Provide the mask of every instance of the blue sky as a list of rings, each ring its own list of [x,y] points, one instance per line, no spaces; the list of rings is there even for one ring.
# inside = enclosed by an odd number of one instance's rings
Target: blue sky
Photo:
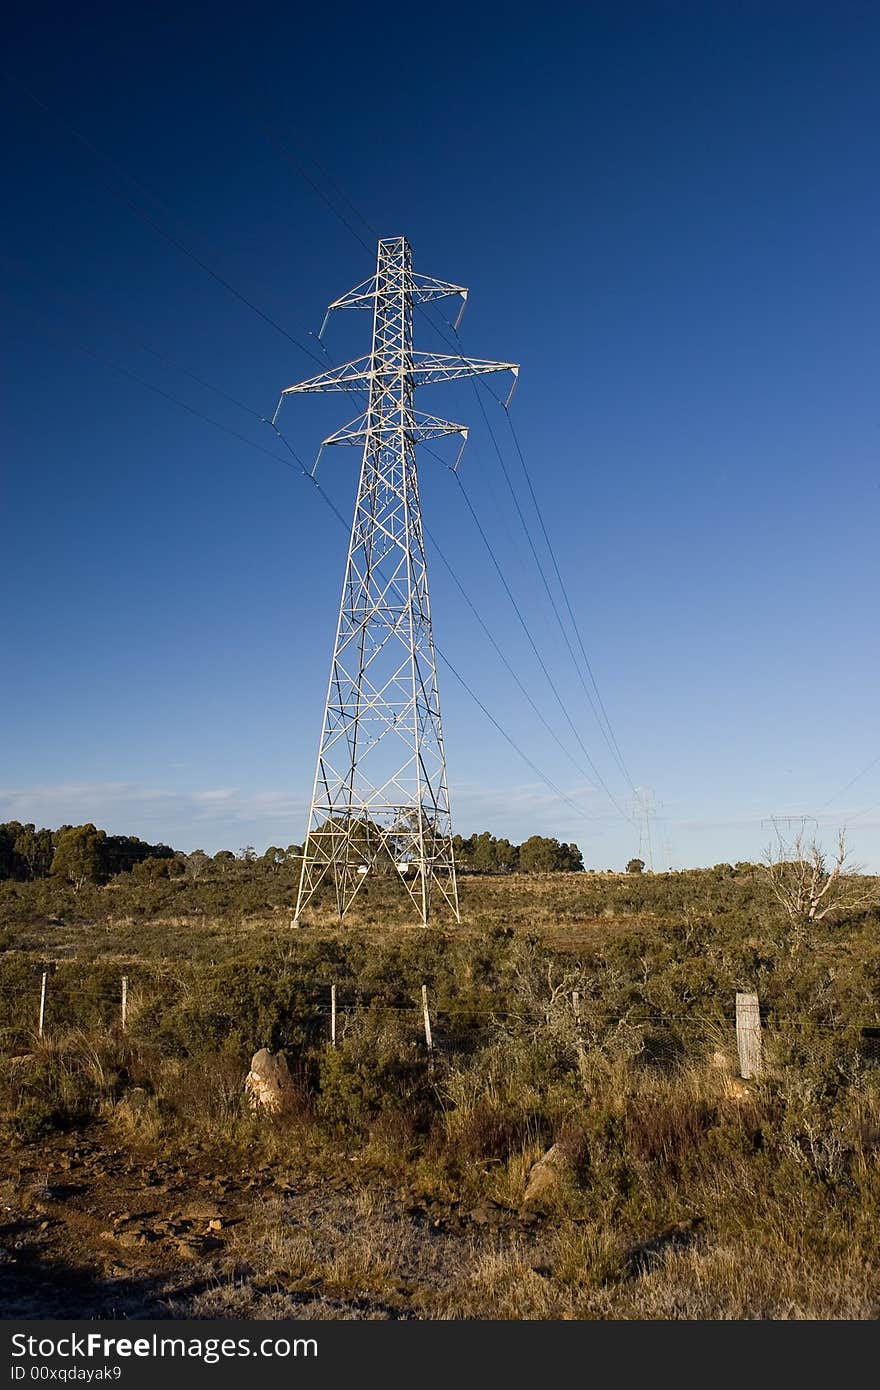
[[[880,760],[843,791],[880,754],[877,541],[880,510],[878,183],[880,7],[875,3],[625,4],[518,11],[490,4],[429,11],[337,5],[322,13],[235,6],[94,7],[13,17],[2,91],[8,204],[2,236],[4,604],[0,815],[47,824],[87,820],[191,850],[302,840],[345,551],[344,533],[260,421],[180,372],[181,366],[261,414],[272,414],[280,389],[317,369],[307,356],[149,225],[133,204],[300,342],[319,329],[326,302],[371,273],[370,231],[409,236],[418,269],[471,287],[461,335],[468,353],[523,363],[511,414],[631,781],[655,797],[654,863],[684,865],[759,857],[772,815],[814,816],[824,837],[845,821],[856,860],[880,870]],[[516,691],[439,561],[429,553],[436,640],[511,735],[584,812],[578,815],[516,757],[447,670],[440,677],[454,819],[462,834],[485,827],[519,840],[536,831],[578,841],[590,866],[618,867],[639,848],[639,832],[562,754]],[[633,794],[607,753],[552,618],[470,385],[426,390],[422,406],[472,425],[462,476],[575,723],[607,783],[626,810]],[[567,745],[573,743],[448,471],[428,455],[420,463],[426,521],[537,703]],[[281,421],[293,446],[310,463],[320,438],[345,418],[345,400],[331,395],[288,404]],[[325,453],[320,474],[337,507],[351,515],[358,461],[352,450]],[[333,321],[326,341],[336,360],[368,350],[366,316]],[[526,486],[502,411],[483,400],[526,511]],[[163,398],[163,390],[280,457],[258,452]],[[423,320],[420,345],[443,349]]]

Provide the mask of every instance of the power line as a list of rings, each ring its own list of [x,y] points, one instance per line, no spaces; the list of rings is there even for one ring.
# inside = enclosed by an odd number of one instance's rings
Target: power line
[[[174,235],[166,230],[146,209],[100,177],[95,171],[91,170],[91,176],[104,190],[134,213],[168,243],[185,256],[261,319],[314,361],[321,362],[316,353],[301,342]],[[91,153],[137,187],[153,201],[158,201],[91,141],[61,117],[55,110],[23,84],[5,72],[0,72],[0,76],[17,87],[63,129]]]
[[[329,209],[343,224],[367,251],[372,252],[372,248],[337,208],[333,204],[320,187],[297,161],[283,140],[276,134],[266,131],[265,135],[267,140],[275,149],[294,169]],[[362,221],[369,227],[368,223],[361,217]],[[353,211],[358,211],[349,203]]]
[[[229,402],[253,418],[270,425],[284,446],[294,458],[299,469],[325,500],[340,522],[347,528],[347,524],[335,505],[293,449],[284,433],[257,411],[176,361],[165,353],[133,336],[129,335],[140,348]],[[81,342],[78,349],[95,360],[133,381],[237,440],[286,464],[285,460],[227,426],[198,410],[176,396],[139,376],[128,368],[97,353]],[[512,675],[539,719],[572,762],[581,775],[589,775],[577,764],[528,693],[473,604],[435,539],[430,537],[434,546],[504,664]],[[435,451],[425,446],[430,454],[440,462],[445,462]],[[601,777],[584,750],[596,777],[601,781]],[[333,360],[327,350],[323,349],[329,361]],[[353,392],[356,397],[362,396],[360,392]]]
[[[824,810],[829,805],[843,795],[864,776],[880,763],[880,755],[878,755],[842,788],[831,796],[820,808]]]
[[[574,810],[579,817],[590,821],[594,820],[551,780],[524,751],[487,708],[435,641],[435,650],[471,698],[502,736],[549,789]],[[566,750],[541,713],[504,656],[501,650],[433,536],[425,529],[431,542],[478,621],[538,716],[562,748]],[[268,422],[279,437],[295,458],[300,469],[313,484],[317,492],[347,532],[350,527],[329,496],[312,473],[308,471],[277,426]]]
[[[609,732],[606,731],[583,677],[545,573],[502,455],[501,449],[478,390],[477,378],[472,378],[471,384],[534,560],[574,667],[605,742],[631,788],[635,791],[603,706]],[[626,819],[632,820],[620,807],[596,768],[564,706],[526,628],[526,634],[583,752],[601,786]],[[514,433],[517,449],[560,585],[576,632],[577,628],[569,599],[549,539],[519,444]],[[467,496],[457,470],[455,476],[460,485],[474,520],[520,621],[524,626],[524,620],[485,533]],[[456,343],[451,342],[434,323],[424,306],[417,306],[424,308],[426,317],[443,341],[456,351]],[[505,404],[486,383],[482,383],[495,401],[504,408],[512,432],[513,425]],[[457,355],[464,360],[460,339],[454,325],[448,324],[457,341]],[[578,636],[590,676],[595,687],[595,680],[578,631]],[[596,687],[597,696],[602,700]]]
[[[142,220],[166,241],[200,268],[230,294],[286,338],[314,361],[321,362],[316,354],[292,335],[198,255],[165,228],[142,206],[101,178],[92,170],[92,176],[100,186]],[[284,463],[277,455],[243,436],[238,432],[204,414],[172,394],[141,378],[122,365],[103,358],[84,345],[80,345],[81,349],[96,360],[152,391],[175,405],[243,443]],[[136,187],[153,202],[160,202],[146,188],[120,167],[92,142],[68,122],[64,121],[55,110],[23,84],[4,72],[0,74],[8,81],[13,83],[35,104],[93,155],[109,166],[121,177]],[[141,344],[145,349],[208,389],[222,396],[252,416],[268,424],[264,417],[219,388],[215,387],[188,369],[181,367],[165,355],[157,350]],[[596,768],[567,712],[531,637],[526,628],[527,635],[556,696],[596,778],[619,810],[621,809]],[[301,175],[362,245],[370,249],[364,240],[301,167],[294,165]],[[282,442],[295,458],[300,469],[314,484],[342,522],[346,525],[341,515],[296,454],[285,437],[277,427],[271,425]],[[497,449],[496,441],[481,401],[478,397],[482,413]],[[561,627],[558,612],[548,586],[548,594]],[[526,527],[527,538],[535,554],[531,539]],[[511,592],[505,581],[505,587],[512,598]],[[361,218],[365,225],[369,226],[365,218]],[[520,517],[525,527],[525,522],[520,511]],[[522,622],[522,616],[517,608],[518,615]],[[518,503],[511,489],[518,510]],[[347,200],[354,211],[354,205]],[[536,562],[541,565],[535,553]],[[546,580],[541,570],[546,588]],[[481,534],[485,535],[480,526]]]
[[[476,526],[532,650],[562,712],[596,780],[624,819],[631,820],[616,799],[599,772],[589,754],[540,652],[518,603],[510,587],[485,531],[479,519],[459,474],[454,474],[459,485],[467,507]]]
[[[545,775],[510,735],[506,731],[495,717],[482,702],[461,674],[452,664],[446,655],[435,642],[435,649],[447,667],[487,718],[527,765],[533,770],[550,790],[567,804],[581,817],[589,819],[581,809]]]
[[[619,804],[593,761],[576,728],[544,661],[539,652],[519,606],[505,577],[483,527],[479,521],[459,475],[456,471],[455,476],[460,485],[469,509],[504,587],[526,634],[527,638],[556,699],[592,771],[593,776],[622,816],[628,820],[632,820]],[[474,613],[493,646],[501,658],[504,665],[512,675],[515,681],[539,719],[548,730],[581,775],[590,777],[588,773],[574,760],[544,717],[507,660],[485,623],[478,613],[463,587],[433,537],[431,537],[432,543],[444,564]],[[499,459],[517,508],[538,566],[556,616],[576,669],[578,669],[575,657],[561,621],[559,613],[536,554],[524,519],[503,462],[498,444],[482,403],[478,396],[478,402],[492,440],[499,455]],[[446,466],[442,457],[429,447],[426,443],[422,442],[421,446],[433,457]],[[357,398],[363,399],[363,393],[354,389],[350,392]],[[332,357],[322,345],[323,349],[332,365],[336,365]],[[490,388],[490,393],[499,404],[504,404],[494,394]],[[328,206],[335,211],[329,201],[324,199]],[[362,239],[353,233],[361,243],[365,245]],[[600,730],[604,733],[600,721]],[[595,715],[595,708],[590,700]],[[585,691],[589,700],[589,692]],[[350,225],[343,219],[346,226]],[[449,342],[445,337],[444,341]],[[449,345],[454,347],[454,343]],[[460,352],[456,355],[461,356]],[[440,336],[444,337],[441,332]]]
[[[532,501],[574,631],[604,718],[604,723],[585,681],[564,625],[527,523],[517,497],[498,442],[479,393],[478,383],[474,378],[472,385],[518,516],[559,628],[588,703],[594,715],[605,742],[631,789],[636,790],[621,753],[591,667],[569,597],[543,517],[508,406],[485,387],[504,410]],[[454,324],[449,326],[462,353],[462,345]]]
[[[504,402],[497,397],[487,382],[481,380],[480,384],[503,407],[532,501],[584,664],[596,696],[595,702],[589,690],[567,633],[503,459],[501,451],[479,394],[478,382],[474,377],[472,385],[518,515],[561,633],[588,703],[595,717],[604,741],[630,788],[635,793],[634,783],[627,767],[598,686],[548,532],[512,418]],[[366,250],[371,248],[277,136],[269,135],[269,139],[322,201]],[[463,358],[462,346],[456,327],[445,319],[456,341],[452,342],[433,321],[426,304],[419,307],[436,333]],[[335,180],[331,180],[350,209],[371,232],[373,227]]]
[[[153,384],[122,365],[100,354],[83,343],[76,343],[74,347],[103,366],[117,372],[172,404],[249,447],[300,473],[308,480],[347,533],[350,526],[333,501],[290,444],[280,429],[248,406],[223,392],[232,403],[265,423],[272,429],[295,460],[296,467],[273,451],[249,439],[235,430],[198,410],[175,395]],[[585,820],[594,820],[551,780],[523,750],[486,707],[443,652],[435,644],[436,650],[450,670],[473,700],[502,736],[549,789]],[[441,556],[456,583],[464,594],[464,589],[445,557]],[[479,617],[473,604],[467,600],[487,633],[488,629]],[[431,537],[432,543],[440,554],[436,541]],[[210,389],[215,389],[208,382],[201,382]]]
[[[471,384],[529,547],[574,668],[605,743],[632,791],[635,787],[623,758],[598,686],[544,520],[507,403],[495,394],[487,383],[473,378]],[[504,409],[513,440],[541,529],[578,644],[598,702],[598,709],[588,688],[547,579],[546,573],[515,491],[496,436],[479,393],[480,385]],[[463,359],[463,346],[455,325],[444,319],[456,342],[448,338],[434,322],[425,306],[418,306],[423,308],[427,319],[440,338]]]
[[[290,463],[272,450],[250,439],[231,427],[202,412],[179,397],[147,380],[125,366],[98,352],[83,342],[64,344],[91,358],[102,366],[118,373],[193,416],[251,448],[268,456],[286,467],[294,467]],[[212,386],[200,378],[195,378],[203,385],[223,396],[243,411],[271,427],[271,423],[250,407],[218,388]],[[282,441],[293,456],[300,470],[318,487],[317,480],[311,478],[309,471],[286,439],[276,430]],[[328,503],[333,506],[332,500],[327,497]],[[337,513],[345,526],[344,519]],[[164,359],[170,363],[172,359]]]
[[[307,469],[286,438],[274,422],[267,420],[266,422],[275,432],[292,455],[304,475],[313,485],[317,493],[325,502],[347,533],[349,526],[342,514],[311,471]]]
[[[538,719],[578,772],[589,779],[589,774],[581,767],[545,717],[506,656],[503,650],[479,612],[437,541],[428,528],[424,526],[425,533],[430,541],[434,550],[446,569],[505,668],[529,704]]]
[[[603,714],[618,763],[630,787],[634,790],[632,779],[626,766],[590,663],[567,589],[562,577],[553,546],[548,533],[510,412],[505,409],[508,424],[523,471],[541,529],[585,666],[594,689],[597,700]]]
[[[321,171],[325,178],[334,186],[342,200],[366,228],[374,239],[378,239],[380,234],[374,225],[370,223],[348,196],[345,190],[337,180],[311,155],[311,162]]]
[[[525,461],[508,412],[508,420],[533,501],[570,617],[572,621],[583,657],[601,707],[604,723],[587,686],[564,625],[542,564],[514,489],[499,446],[478,390],[476,379],[472,379],[474,392],[522,526],[561,633],[589,705],[594,715],[603,738],[610,752],[631,788],[633,783],[621,753],[591,668],[580,632],[575,621],[573,611],[546,529],[537,501]],[[276,136],[268,135],[269,141],[288,161],[295,170],[365,249],[371,249],[365,241],[290,152]],[[435,332],[464,360],[460,338],[454,325],[448,324],[458,344],[451,341],[436,325],[427,310],[427,306],[419,304],[415,307],[422,310]],[[582,749],[600,784],[624,816],[623,812],[597,770],[563,705],[568,720]],[[343,192],[346,203],[366,226],[372,230],[371,225]],[[484,387],[498,404],[507,407],[484,381]],[[512,600],[511,590],[501,576],[507,591]],[[543,662],[540,658],[542,667],[550,680]],[[485,539],[485,534],[480,526],[481,533]]]
[[[315,180],[308,174],[303,166],[303,153],[300,147],[295,154],[289,143],[276,132],[281,119],[276,119],[271,130],[259,121],[259,128],[266,139],[285,159],[317,196],[342,223],[362,246],[372,253],[374,247],[364,241]],[[348,195],[338,180],[326,170],[311,153],[307,158],[321,173],[326,181],[333,185],[338,196],[374,239],[379,239],[380,233]]]

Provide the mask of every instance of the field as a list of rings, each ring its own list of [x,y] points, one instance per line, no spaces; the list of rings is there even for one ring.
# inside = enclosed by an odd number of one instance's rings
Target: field
[[[304,930],[290,930],[291,871],[239,863],[194,879],[148,881],[129,874],[77,892],[48,881],[0,884],[0,1133],[5,1153],[0,1240],[0,1295],[6,1316],[388,1318],[875,1318],[880,1312],[880,1055],[880,915],[875,905],[840,910],[819,923],[792,925],[755,865],[661,875],[570,873],[464,878],[462,927],[413,928],[389,886],[373,883],[343,929],[322,903]],[[285,1052],[292,1078],[283,1114],[253,1114],[246,1103],[243,1080],[259,1047]],[[743,1081],[737,1063],[733,999],[739,990],[758,992],[762,1008],[763,1073]],[[426,1047],[421,986],[427,987],[434,1051]],[[42,972],[47,976],[43,1037],[36,1036]],[[336,1046],[330,1044],[331,986],[338,1002]],[[126,1026],[121,1028],[121,979],[127,979]]]

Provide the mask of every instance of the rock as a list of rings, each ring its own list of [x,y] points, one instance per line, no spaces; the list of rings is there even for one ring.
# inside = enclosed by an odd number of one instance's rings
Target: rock
[[[23,1212],[42,1215],[46,1213],[45,1198],[45,1192],[39,1190],[26,1190],[20,1193],[18,1199],[18,1205]]]
[[[554,1144],[531,1168],[523,1198],[523,1206],[544,1202],[559,1187],[566,1165],[565,1159],[558,1145]]]
[[[470,1220],[477,1224],[484,1225],[489,1223],[492,1219],[493,1213],[491,1207],[487,1204],[482,1204],[470,1211]]]
[[[195,1260],[221,1248],[222,1243],[214,1238],[190,1238],[177,1243],[177,1252],[182,1258]]]
[[[293,1108],[294,1090],[286,1060],[282,1052],[274,1054],[264,1047],[252,1057],[250,1070],[245,1081],[245,1090],[250,1108],[255,1112],[276,1115],[290,1112]]]
[[[207,1222],[218,1218],[218,1204],[202,1200],[196,1200],[184,1206],[181,1210],[182,1217],[188,1221]]]
[[[480,1225],[497,1225],[503,1223],[509,1215],[496,1202],[487,1201],[474,1208],[470,1213],[470,1221]]]
[[[37,1058],[35,1054],[29,1053],[12,1056],[8,1060],[9,1069],[12,1075],[33,1069],[37,1064]]]

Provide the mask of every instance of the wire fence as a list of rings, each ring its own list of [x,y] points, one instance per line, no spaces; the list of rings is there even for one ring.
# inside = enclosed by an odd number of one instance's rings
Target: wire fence
[[[424,983],[414,991],[362,988],[349,981],[305,984],[288,972],[237,970],[214,979],[129,967],[20,961],[11,969],[0,968],[0,1053],[26,1052],[39,1040],[59,1039],[69,1030],[97,1031],[173,1049],[182,1032],[162,1028],[168,1017],[194,1021],[208,1016],[216,1033],[227,1022],[252,1033],[255,1049],[271,1037],[274,1046],[343,1045],[360,1031],[396,1027],[433,1063],[436,1056],[467,1055],[505,1036],[538,1042],[550,1036],[577,1056],[595,1049],[645,1065],[670,1066],[701,1060],[720,1066],[734,1058],[743,1079],[758,1077],[767,1069],[821,1064],[847,1076],[860,1069],[880,1067],[880,1018],[830,1021],[810,1014],[785,1015],[761,1007],[756,995],[737,994],[719,1002],[716,1012],[662,1011],[632,1005],[623,1016],[611,1016],[575,988],[542,1000],[512,1001],[485,991],[454,999]]]

